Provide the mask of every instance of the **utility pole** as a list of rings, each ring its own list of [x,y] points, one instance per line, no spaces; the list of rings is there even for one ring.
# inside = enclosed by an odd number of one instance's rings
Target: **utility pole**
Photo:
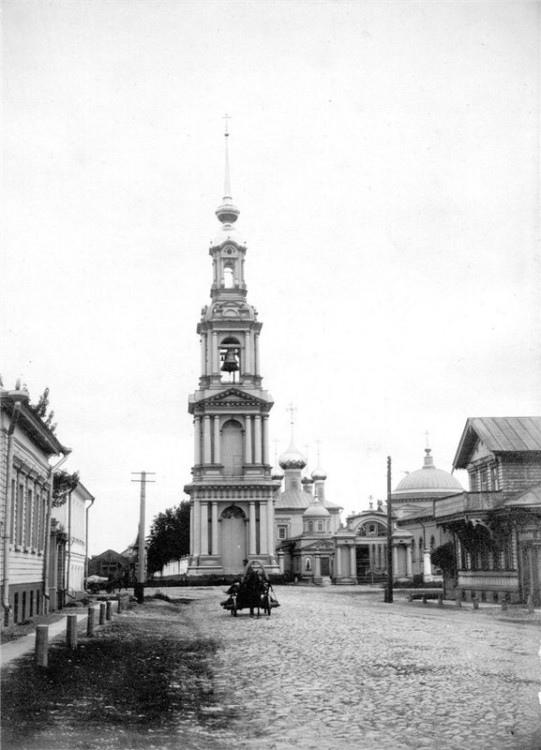
[[[392,512],[391,489],[391,457],[387,457],[387,462],[387,585],[384,602],[389,603],[393,603],[393,568],[392,529]]]
[[[137,599],[138,603],[143,603],[144,599],[144,586],[146,578],[145,563],[145,513],[146,483],[154,483],[155,480],[149,480],[147,475],[154,475],[154,472],[144,472],[132,472],[132,474],[140,475],[140,479],[130,480],[133,482],[137,482],[141,484],[140,493],[140,515],[138,541],[138,568],[137,581],[134,592]]]

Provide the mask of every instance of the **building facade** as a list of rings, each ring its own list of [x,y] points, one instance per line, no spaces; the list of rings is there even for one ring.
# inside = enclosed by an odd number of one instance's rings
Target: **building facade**
[[[262,325],[255,309],[247,300],[247,289],[244,273],[247,247],[236,226],[239,213],[231,198],[226,133],[226,163],[224,198],[216,213],[221,226],[208,251],[212,260],[211,303],[203,308],[197,331],[200,337],[201,355],[199,386],[189,401],[189,412],[194,418],[194,461],[191,481],[184,489],[190,498],[191,548],[188,575],[237,575],[243,571],[243,560],[260,560],[269,571],[278,571],[274,550],[274,496],[276,485],[270,473],[268,420],[273,401],[262,384],[259,342]]]
[[[10,391],[3,389],[1,395],[1,469],[0,508],[2,527],[2,547],[0,557],[2,588],[3,622],[5,626],[24,621],[36,615],[56,608],[56,593],[51,589],[49,580],[50,550],[49,542],[52,514],[53,474],[54,469],[48,461],[55,456],[67,456],[70,450],[63,446],[53,432],[34,413],[29,405],[28,392],[18,389]]]
[[[435,505],[435,518],[438,524],[453,535],[455,547],[457,596],[466,599],[476,596],[482,600],[495,601],[505,598],[511,601],[541,603],[540,583],[541,577],[541,417],[515,417],[511,418],[471,418],[467,420],[453,464],[454,468],[468,470],[470,490],[454,497],[439,500]]]
[[[301,476],[307,464],[305,457],[296,449],[292,435],[291,443],[286,452],[280,456],[279,466],[274,468],[272,476],[277,481],[284,482],[284,491],[279,487],[276,492],[275,501],[275,542],[280,571],[287,576],[310,582],[318,583],[327,578],[332,578],[334,570],[333,566],[334,552],[333,535],[340,527],[340,515],[342,508],[328,500],[325,495],[326,472],[319,466],[308,476]]]
[[[427,446],[422,468],[407,474],[398,484],[392,494],[393,517],[397,520],[397,527],[412,534],[411,558],[413,578],[421,579],[425,582],[440,582],[443,578],[443,572],[432,564],[431,555],[439,547],[451,541],[452,534],[436,522],[434,511],[435,503],[443,498],[462,493],[464,489],[459,480],[450,473],[436,467],[430,450]]]
[[[87,557],[87,533],[88,511],[95,499],[84,485],[79,481],[75,489],[67,493],[57,504],[53,501],[51,529],[51,555],[50,574],[57,590],[62,606],[72,600],[79,599],[85,594],[85,585]]]

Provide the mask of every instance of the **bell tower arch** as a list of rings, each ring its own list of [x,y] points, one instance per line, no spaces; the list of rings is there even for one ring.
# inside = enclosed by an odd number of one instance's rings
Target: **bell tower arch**
[[[229,131],[225,130],[225,176],[223,200],[215,212],[220,224],[217,234],[210,244],[209,253],[212,260],[212,279],[209,304],[202,309],[197,331],[200,338],[201,364],[198,388],[190,397],[188,409],[194,423],[194,459],[191,482],[184,487],[190,497],[191,519],[191,537],[188,573],[192,575],[237,575],[243,571],[242,559],[259,560],[269,572],[280,572],[274,553],[274,494],[278,484],[272,479],[269,458],[268,420],[273,403],[271,395],[263,388],[260,364],[259,340],[262,326],[255,308],[248,302],[244,272],[247,247],[235,224],[240,213],[231,196],[228,145]],[[239,559],[239,548],[244,552]]]

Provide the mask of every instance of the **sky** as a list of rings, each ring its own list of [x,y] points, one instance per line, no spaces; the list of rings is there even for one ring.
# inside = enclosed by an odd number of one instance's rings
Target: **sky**
[[[387,455],[392,459],[392,486],[422,465],[427,436],[436,466],[449,472],[467,417],[540,415],[541,349],[539,222],[540,33],[538,2],[371,2],[339,0],[238,1],[144,0],[3,0],[2,377],[8,389],[21,377],[34,403],[48,386],[59,440],[73,450],[67,465],[97,499],[90,513],[89,554],[124,549],[137,538],[140,487],[133,472],[156,472],[147,488],[146,522],[184,499],[193,461],[193,429],[187,397],[197,389],[200,361],[197,322],[210,297],[212,265],[207,248],[219,225],[214,213],[223,196],[224,114],[229,113],[232,198],[241,211],[237,226],[248,244],[245,273],[249,301],[259,312],[263,383],[275,400],[269,424],[273,458],[286,450],[290,437],[288,404],[295,404],[295,441],[313,471],[319,459],[327,474],[326,497],[351,514],[386,496]]]

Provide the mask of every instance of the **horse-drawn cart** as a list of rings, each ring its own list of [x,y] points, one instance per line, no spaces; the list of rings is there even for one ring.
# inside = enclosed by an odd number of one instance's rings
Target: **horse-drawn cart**
[[[279,605],[271,585],[261,564],[255,561],[250,563],[242,579],[232,584],[226,592],[230,597],[220,604],[224,609],[230,611],[232,616],[236,617],[239,610],[249,609],[252,617],[256,609],[258,618],[262,609],[264,614],[270,616],[272,608],[278,607]],[[260,569],[256,571],[255,566],[259,565]]]

